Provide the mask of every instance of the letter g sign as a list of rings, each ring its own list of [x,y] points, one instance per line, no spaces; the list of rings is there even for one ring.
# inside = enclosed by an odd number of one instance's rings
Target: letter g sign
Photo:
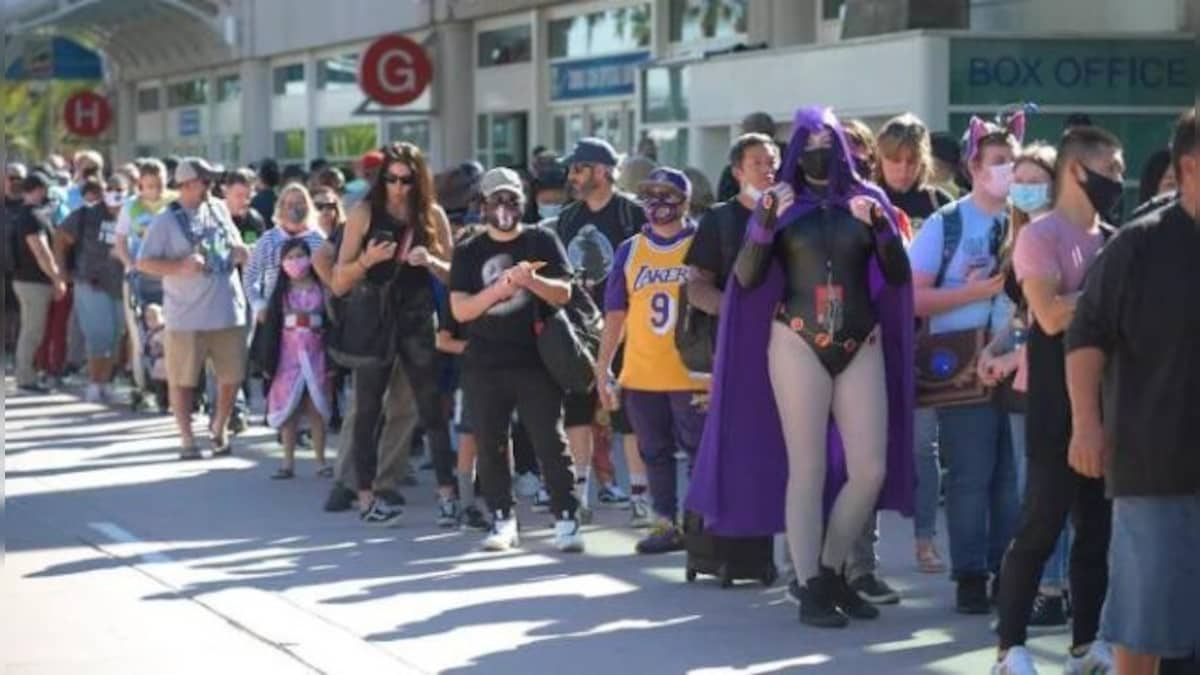
[[[403,106],[417,99],[425,91],[432,79],[432,66],[422,46],[409,38],[399,35],[386,35],[371,44],[360,59],[359,72],[360,87],[369,98],[383,106]]]

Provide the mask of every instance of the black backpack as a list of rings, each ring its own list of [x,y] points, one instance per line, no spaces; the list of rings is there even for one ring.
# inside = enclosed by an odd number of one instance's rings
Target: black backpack
[[[707,313],[691,305],[688,299],[688,285],[685,284],[680,297],[679,317],[675,329],[675,344],[685,366],[693,373],[711,373],[713,369],[719,317]],[[716,205],[710,213],[716,222],[723,268],[717,280],[718,286],[728,282],[728,269],[724,268],[736,257],[742,243],[735,229],[733,207],[727,203]]]

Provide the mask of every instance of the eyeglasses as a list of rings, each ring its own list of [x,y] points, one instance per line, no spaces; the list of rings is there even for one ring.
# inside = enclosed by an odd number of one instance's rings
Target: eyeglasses
[[[389,173],[383,177],[384,182],[390,185],[393,185],[399,183],[409,187],[414,184],[416,180],[414,175],[408,174],[401,176]]]
[[[337,202],[313,202],[316,209],[324,211],[326,210],[331,211],[337,211]]]

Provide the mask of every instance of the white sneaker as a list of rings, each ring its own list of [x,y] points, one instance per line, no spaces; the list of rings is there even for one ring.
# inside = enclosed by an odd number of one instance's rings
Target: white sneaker
[[[487,551],[503,552],[519,547],[519,537],[517,520],[513,514],[505,518],[502,512],[496,512],[491,529],[482,542],[482,548]]]
[[[579,522],[569,517],[569,513],[564,512],[559,520],[555,523],[554,545],[560,552],[579,553],[584,552],[584,543]]]
[[[630,527],[634,529],[645,529],[650,527],[654,522],[653,513],[648,500],[645,495],[635,495],[631,498],[630,505],[631,514],[630,523]]]
[[[1113,657],[1110,645],[1104,641],[1096,640],[1091,645],[1086,653],[1081,657],[1069,656],[1064,669],[1064,675],[1102,675],[1116,672],[1113,663]]]
[[[88,403],[103,403],[103,393],[100,385],[92,383],[87,385],[85,390],[84,401]]]
[[[541,486],[540,482],[537,476],[531,472],[526,472],[518,475],[514,481],[514,491],[519,498],[530,498],[535,496]]]
[[[1004,659],[992,666],[991,675],[1038,675],[1032,656],[1024,646],[1014,646],[1009,649]]]

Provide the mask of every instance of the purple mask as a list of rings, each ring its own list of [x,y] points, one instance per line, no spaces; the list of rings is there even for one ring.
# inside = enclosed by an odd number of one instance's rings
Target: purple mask
[[[311,259],[308,257],[300,258],[289,258],[282,261],[282,267],[284,271],[290,279],[299,279],[307,276],[311,267]]]
[[[650,223],[654,225],[665,225],[673,223],[679,220],[683,214],[684,204],[674,201],[670,201],[657,198],[653,198],[644,200],[644,210]]]

